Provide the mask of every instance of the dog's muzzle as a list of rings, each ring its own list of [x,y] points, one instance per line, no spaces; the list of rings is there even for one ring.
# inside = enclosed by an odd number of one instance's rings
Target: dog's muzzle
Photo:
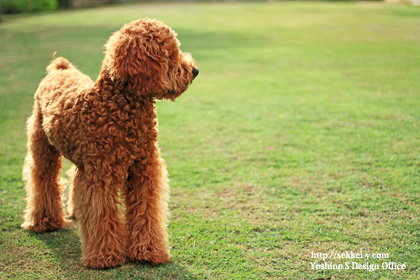
[[[199,73],[199,70],[195,68],[194,67],[192,71],[193,75],[193,79],[195,79]]]

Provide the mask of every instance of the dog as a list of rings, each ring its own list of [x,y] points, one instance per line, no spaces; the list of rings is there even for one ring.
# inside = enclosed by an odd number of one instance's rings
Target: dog
[[[69,195],[68,210],[70,217],[75,217],[80,224],[82,250],[81,265],[92,268],[106,268],[118,266],[128,261],[161,264],[170,261],[166,226],[168,210],[168,184],[167,171],[158,146],[157,116],[155,110],[156,100],[168,99],[173,101],[187,89],[199,72],[191,55],[180,51],[176,33],[164,23],[149,19],[142,19],[126,24],[111,36],[105,46],[105,55],[99,75],[95,82],[79,71],[66,58],[58,57],[47,66],[48,75],[41,81],[35,95],[33,112],[27,122],[28,150],[23,169],[23,178],[26,183],[27,201],[23,226],[27,230],[38,232],[54,231],[66,227],[64,208],[61,200],[63,188],[59,176],[63,156],[75,164],[75,173]]]

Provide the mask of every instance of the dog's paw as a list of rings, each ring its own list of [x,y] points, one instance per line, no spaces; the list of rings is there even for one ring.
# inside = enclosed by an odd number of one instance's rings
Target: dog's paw
[[[160,250],[156,248],[150,248],[144,249],[136,247],[137,248],[131,248],[128,255],[129,260],[135,262],[146,262],[150,263],[154,265],[162,264],[166,263],[170,261],[170,255],[169,250]]]
[[[27,230],[32,231],[39,233],[55,231],[66,227],[66,222],[64,219],[58,218],[44,217],[36,221],[25,221],[21,226]]]
[[[82,265],[86,267],[97,269],[111,268],[114,267],[124,264],[126,261],[126,256],[124,255],[111,255],[108,254],[104,255],[94,256],[83,258],[82,259]]]

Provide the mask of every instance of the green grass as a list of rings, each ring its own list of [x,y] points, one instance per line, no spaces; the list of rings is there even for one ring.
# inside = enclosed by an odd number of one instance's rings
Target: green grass
[[[8,18],[0,25],[0,279],[313,279],[317,278],[350,279],[419,279],[420,148],[420,8],[379,3],[275,2],[267,3],[194,4],[161,4],[127,5]],[[25,201],[21,170],[26,150],[25,122],[31,111],[34,93],[53,52],[66,57],[92,78],[96,78],[102,59],[102,47],[111,33],[124,23],[142,17],[158,18],[176,29],[184,51],[192,52],[201,73],[189,90],[174,103],[167,101],[158,103],[160,144],[171,178],[171,216],[169,230],[173,258],[171,263],[155,267],[145,264],[129,264],[110,270],[89,270],[79,266],[80,250],[79,234],[74,223],[66,230],[45,234],[33,234],[20,229]],[[321,265],[322,260],[311,258],[311,251],[326,253],[361,250],[365,253],[388,253],[389,259],[368,259],[369,264],[380,264],[385,261],[406,264],[407,270],[311,270],[311,261]],[[347,259],[328,259],[328,263],[337,264],[354,261]]]

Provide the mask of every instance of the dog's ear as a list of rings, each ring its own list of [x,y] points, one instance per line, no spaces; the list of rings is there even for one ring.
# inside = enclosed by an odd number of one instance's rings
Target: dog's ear
[[[153,78],[159,75],[159,69],[152,57],[147,54],[152,54],[158,51],[154,45],[152,44],[148,46],[142,42],[144,39],[138,36],[132,38],[126,34],[115,34],[106,45],[106,58],[109,69],[107,69],[111,76],[113,78],[121,82],[126,83],[127,87],[132,93],[143,94],[153,91]]]
[[[131,23],[112,35],[106,45],[105,58],[103,67],[110,73],[112,78],[124,83],[131,92],[138,94],[153,94],[160,85],[163,72],[168,70],[167,62],[163,60],[167,55],[160,53],[167,48],[162,46],[165,44],[165,38],[172,31],[163,29],[150,30],[150,28],[146,28],[141,24],[135,24]]]

